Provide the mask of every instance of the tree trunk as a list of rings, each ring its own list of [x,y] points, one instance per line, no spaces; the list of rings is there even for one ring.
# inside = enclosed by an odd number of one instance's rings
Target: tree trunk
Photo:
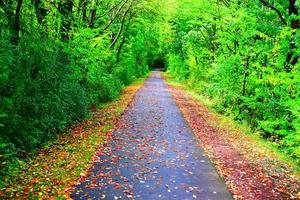
[[[84,23],[88,21],[87,12],[87,10],[88,0],[80,0],[78,6],[78,15],[82,14],[81,15],[81,19],[83,23],[84,21]]]
[[[86,9],[87,11],[87,6],[88,2],[86,1],[84,1],[82,8],[82,20],[83,22],[87,22],[88,20],[87,16],[87,12]]]
[[[44,21],[45,16],[46,17],[48,10],[43,7],[41,0],[34,0],[34,3],[35,11],[38,23],[42,25]]]
[[[290,44],[290,49],[286,57],[285,65],[284,66],[286,71],[289,72],[291,71],[293,66],[297,64],[299,59],[299,55],[294,55],[296,50],[295,37],[296,29],[297,31],[300,27],[300,23],[299,19],[292,19],[290,25],[293,30],[292,36]],[[297,8],[296,5],[296,0],[289,0],[289,3],[288,12],[291,17],[293,15],[298,17],[299,13]]]
[[[122,40],[117,50],[116,59],[117,63],[118,62],[120,61],[120,57],[121,53],[123,47],[126,42],[126,40],[125,35],[122,39]]]
[[[244,71],[244,75],[242,87],[242,96],[245,96],[246,95],[246,91],[247,77],[249,76],[249,72],[248,70],[249,66],[249,62],[250,58],[248,55],[246,58],[246,62],[244,66],[245,66]]]
[[[94,28],[94,24],[96,16],[96,9],[91,9],[90,13],[90,17],[89,26],[90,28]]]
[[[198,57],[196,55],[195,58],[196,65],[198,65]]]
[[[62,16],[61,32],[62,38],[62,39],[66,41],[69,40],[69,32],[71,28],[72,20],[72,14],[73,4],[73,0],[61,0],[59,4],[59,5],[58,9]]]
[[[215,61],[215,53],[217,49],[216,48],[216,41],[217,37],[216,39],[217,28],[216,21],[216,17],[213,18],[214,22],[212,25],[212,30],[211,41],[212,47],[211,45],[212,55],[212,59],[211,57],[212,61],[211,63],[212,65]]]
[[[14,21],[12,28],[12,33],[13,31],[12,38],[12,43],[15,45],[17,45],[19,41],[20,23],[21,9],[23,1],[24,0],[18,0],[15,14]]]
[[[289,0],[289,4],[288,11],[290,16],[293,15],[298,16],[298,10],[296,6],[296,0]],[[291,27],[294,29],[299,29],[300,26],[299,19],[292,19],[291,22]]]

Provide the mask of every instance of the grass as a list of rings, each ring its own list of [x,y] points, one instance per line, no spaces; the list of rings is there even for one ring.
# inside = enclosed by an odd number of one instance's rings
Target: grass
[[[0,185],[0,199],[69,199],[73,187],[77,182],[80,177],[87,176],[86,171],[90,166],[98,146],[105,142],[108,134],[112,131],[114,124],[119,116],[123,113],[132,100],[136,92],[142,85],[146,78],[141,78],[129,86],[125,87],[119,98],[111,102],[100,105],[92,114],[90,118],[70,128],[65,134],[61,134],[56,140],[50,143],[39,151],[36,155],[31,157],[27,160],[21,161],[19,166],[14,168],[13,176],[7,177],[3,177],[4,184]]]

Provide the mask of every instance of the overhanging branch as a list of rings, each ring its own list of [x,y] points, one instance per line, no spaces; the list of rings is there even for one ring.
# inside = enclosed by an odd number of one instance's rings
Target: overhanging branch
[[[269,1],[264,0],[260,0],[261,3],[265,6],[271,9],[272,10],[273,10],[277,13],[279,17],[281,22],[285,25],[286,25],[288,24],[283,15],[280,11],[279,9],[278,9],[273,5],[268,2]]]

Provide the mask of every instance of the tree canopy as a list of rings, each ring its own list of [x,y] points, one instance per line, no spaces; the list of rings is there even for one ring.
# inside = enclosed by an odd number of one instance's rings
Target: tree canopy
[[[299,93],[300,89],[299,48],[299,1],[293,0],[286,1],[282,0],[272,1],[267,0],[203,1],[184,0],[178,2],[175,14],[170,22],[173,27],[171,33],[173,39],[168,56],[168,68],[174,76],[182,80],[186,80],[189,85],[210,98],[215,102],[215,108],[221,113],[233,116],[236,120],[247,123],[251,126],[265,138],[271,141],[299,162],[300,152],[300,102]]]

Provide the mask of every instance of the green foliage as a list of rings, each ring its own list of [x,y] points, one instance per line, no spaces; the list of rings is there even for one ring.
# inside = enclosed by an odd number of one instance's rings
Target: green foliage
[[[300,164],[299,145],[300,96],[299,55],[299,25],[292,25],[299,19],[288,12],[291,2],[284,2],[272,4],[282,14],[283,20],[274,10],[270,9],[260,1],[232,1],[228,2],[210,1],[199,1],[185,0],[179,2],[175,12],[170,21],[174,32],[169,34],[173,37],[168,58],[168,69],[177,79],[187,81],[190,86],[214,99],[217,111],[233,116],[237,121],[244,121],[260,132],[263,137],[271,141],[293,158]]]
[[[30,1],[16,1],[12,3],[7,0],[0,2],[0,122],[0,175],[9,173],[13,166],[18,166],[18,160],[37,150],[77,121],[82,120],[88,113],[90,107],[95,107],[100,103],[114,99],[119,95],[124,85],[130,84],[133,80],[146,74],[152,57],[160,53],[155,47],[158,43],[159,23],[164,20],[158,19],[157,2],[137,1],[122,1],[116,0],[99,3],[95,1],[69,0],[61,0],[50,2],[44,0]],[[20,12],[16,11],[20,7]],[[157,23],[152,23],[157,19]]]
[[[64,47],[46,38],[42,39],[36,36],[25,36],[20,40],[13,64],[10,66],[11,70],[9,77],[9,84],[7,88],[9,91],[8,98],[11,103],[4,111],[7,115],[4,121],[4,127],[1,128],[4,138],[8,139],[18,149],[27,151],[35,148],[53,137],[55,133],[60,132],[68,125],[72,122],[81,119],[86,114],[87,101],[85,97],[85,92],[78,82],[74,74],[75,69],[70,66],[65,66],[65,59],[62,55],[61,49]]]

